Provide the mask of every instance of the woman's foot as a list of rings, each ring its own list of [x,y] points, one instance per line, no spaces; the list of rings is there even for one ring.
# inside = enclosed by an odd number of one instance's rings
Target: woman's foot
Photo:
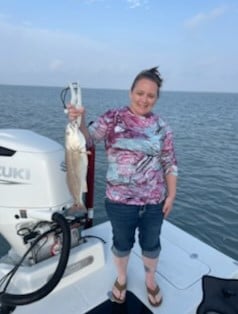
[[[154,307],[158,307],[162,302],[162,295],[160,289],[158,285],[155,285],[157,286],[153,289],[152,289],[147,286],[146,285],[147,290],[148,298],[149,303]]]
[[[112,289],[112,293],[111,300],[114,302],[120,303],[120,304],[125,302],[126,297],[126,293],[127,285],[126,283],[123,284],[119,283],[118,279],[117,278]]]

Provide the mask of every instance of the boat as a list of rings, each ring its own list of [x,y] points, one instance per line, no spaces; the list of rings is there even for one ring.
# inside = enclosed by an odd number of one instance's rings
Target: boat
[[[89,191],[85,196],[88,212],[76,217],[65,214],[72,203],[72,198],[67,188],[63,146],[52,140],[28,129],[0,129],[0,232],[10,246],[9,250],[0,260],[0,314],[40,314],[44,313],[57,314],[94,314],[109,313],[146,314],[195,314],[204,299],[204,278],[216,278],[234,283],[236,289],[238,281],[238,262],[174,225],[167,220],[163,222],[161,238],[162,249],[156,273],[156,277],[163,295],[163,303],[158,307],[153,307],[149,304],[146,291],[143,265],[138,242],[136,242],[131,253],[128,269],[128,282],[126,302],[120,305],[110,300],[110,291],[116,277],[116,272],[111,251],[112,233],[109,221],[93,226],[93,205],[94,147],[89,159],[88,178]],[[220,313],[214,309],[203,313]],[[233,295],[231,290],[222,289],[228,294]]]

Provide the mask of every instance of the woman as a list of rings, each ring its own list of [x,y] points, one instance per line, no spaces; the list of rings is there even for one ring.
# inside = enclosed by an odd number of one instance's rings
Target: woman
[[[112,250],[117,271],[117,277],[112,290],[112,300],[119,303],[123,303],[126,297],[127,277],[127,269],[130,252],[135,240],[135,232],[138,228],[139,242],[141,249],[145,272],[145,283],[149,301],[152,306],[159,306],[163,300],[160,289],[154,278],[160,251],[160,235],[163,219],[168,216],[172,208],[176,193],[177,164],[174,149],[172,133],[170,129],[159,115],[155,115],[152,111],[159,97],[162,80],[157,67],[140,72],[135,78],[130,89],[130,105],[119,109],[112,109],[103,114],[87,129],[82,118],[81,130],[88,141],[92,140],[97,141],[104,140],[108,163],[108,167],[106,179],[106,194],[105,205],[108,217],[112,225],[113,239]],[[84,116],[84,110],[76,109],[69,104],[69,118],[74,119],[80,115]]]

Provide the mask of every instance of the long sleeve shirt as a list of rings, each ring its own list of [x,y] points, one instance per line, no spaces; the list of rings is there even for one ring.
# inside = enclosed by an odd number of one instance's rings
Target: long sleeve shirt
[[[138,116],[131,112],[128,106],[123,108],[110,110],[106,112],[95,121],[89,128],[89,132],[92,138],[96,141],[104,140],[108,163],[108,167],[106,177],[106,195],[110,200],[127,204],[143,205],[146,204],[156,204],[162,202],[165,198],[167,194],[167,189],[165,176],[170,174],[177,175],[177,163],[175,155],[172,132],[168,125],[159,116],[151,112],[146,116]]]

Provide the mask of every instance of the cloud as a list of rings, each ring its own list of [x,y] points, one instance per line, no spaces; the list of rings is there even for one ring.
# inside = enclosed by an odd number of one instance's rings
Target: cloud
[[[148,3],[148,0],[127,0],[127,4],[128,3],[130,8],[132,9],[143,6],[147,7]]]
[[[1,46],[0,53],[0,83],[9,83],[7,82],[19,83],[19,80],[25,84],[32,82],[32,84],[43,84],[44,82],[50,84],[63,81],[65,78],[70,77],[79,76],[84,77],[84,73],[92,73],[95,67],[104,62],[111,62],[105,60],[110,60],[110,45],[109,43],[90,39],[79,33],[69,33],[57,30],[54,31],[40,28],[30,27],[26,23],[22,24],[14,24],[6,22],[6,18],[0,17],[0,41],[5,44]]]
[[[54,59],[56,60],[52,60],[49,65],[49,67],[52,72],[56,72],[61,69],[62,69],[62,68],[64,64],[64,62],[63,61],[59,59]]]
[[[51,30],[34,27],[29,23],[11,23],[4,17],[0,17],[0,42],[5,44],[1,46],[0,53],[0,84],[35,85],[58,86],[63,86],[65,81],[76,80],[80,80],[82,86],[99,88],[108,87],[114,88],[119,86],[121,88],[127,87],[125,80],[129,75],[132,65],[138,62],[134,57],[134,53],[128,49],[124,52],[111,45],[110,41],[105,41],[97,39],[93,39],[78,31],[72,33],[59,30]],[[134,60],[125,65],[125,62],[118,67],[118,60],[129,60]]]
[[[85,2],[89,4],[97,2],[103,2],[106,0],[85,0]]]
[[[139,7],[143,7],[142,6],[146,8],[147,10],[148,8],[148,4],[149,0],[122,0],[124,1],[128,4],[130,9],[134,9]],[[110,1],[108,0],[84,0],[85,3],[90,4],[100,3],[104,2],[106,6],[107,5],[108,5]],[[112,0],[112,2],[115,1],[115,0]],[[120,0],[117,0],[118,1]]]
[[[225,14],[225,13],[227,9],[224,5],[223,7],[218,7],[214,9],[207,13],[199,13],[191,18],[186,20],[184,24],[185,24],[185,27],[192,28],[196,27],[201,24],[215,19]]]
[[[141,6],[141,1],[139,0],[127,0],[128,4],[129,4],[130,8],[135,8]]]

